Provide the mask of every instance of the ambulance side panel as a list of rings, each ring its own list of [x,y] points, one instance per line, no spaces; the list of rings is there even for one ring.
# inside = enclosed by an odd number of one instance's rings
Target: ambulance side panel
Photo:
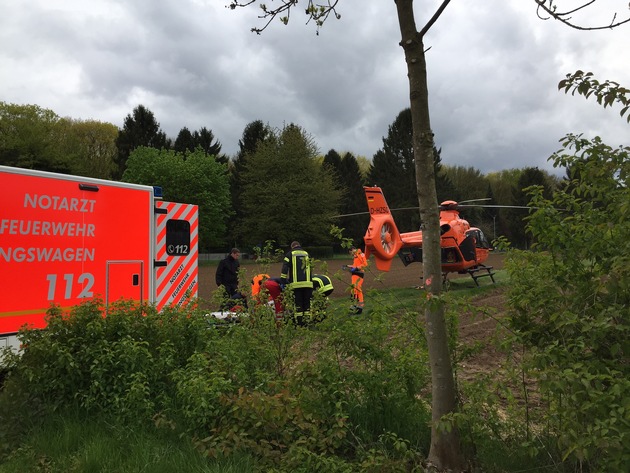
[[[0,166],[0,335],[16,333],[23,325],[38,328],[45,327],[44,314],[53,302],[65,309],[97,296],[108,304],[122,297],[148,302],[153,287],[151,276],[153,229],[153,187],[11,168]]]

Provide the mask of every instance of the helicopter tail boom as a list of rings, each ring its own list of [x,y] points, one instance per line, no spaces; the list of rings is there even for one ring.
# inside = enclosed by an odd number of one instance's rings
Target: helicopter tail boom
[[[367,202],[370,215],[370,222],[364,237],[366,257],[369,257],[370,254],[374,254],[377,268],[382,271],[389,271],[392,260],[397,254],[403,244],[399,231],[395,223],[382,191],[380,187],[364,187]]]

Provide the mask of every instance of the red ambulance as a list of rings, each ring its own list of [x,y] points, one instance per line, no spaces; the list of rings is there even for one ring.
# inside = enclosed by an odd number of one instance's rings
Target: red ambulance
[[[43,328],[45,312],[53,303],[67,309],[87,299],[100,297],[106,306],[122,298],[155,304],[159,310],[167,305],[182,305],[197,297],[198,281],[198,209],[196,205],[161,201],[161,188],[0,166],[0,348],[7,346],[17,347],[16,333],[23,326]]]

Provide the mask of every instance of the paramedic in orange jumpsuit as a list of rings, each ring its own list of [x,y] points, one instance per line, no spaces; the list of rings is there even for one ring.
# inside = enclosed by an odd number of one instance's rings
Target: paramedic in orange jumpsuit
[[[350,253],[353,257],[353,264],[348,268],[351,273],[352,290],[353,298],[355,303],[351,308],[354,312],[358,314],[362,313],[364,306],[364,298],[362,288],[365,270],[368,264],[365,255],[360,248],[352,247]]]

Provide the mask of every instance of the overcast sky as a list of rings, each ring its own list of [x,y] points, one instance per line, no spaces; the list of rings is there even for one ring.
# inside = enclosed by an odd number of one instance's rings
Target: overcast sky
[[[125,117],[140,103],[151,110],[167,135],[174,139],[182,127],[211,129],[227,154],[234,155],[246,124],[259,119],[275,128],[294,122],[311,134],[323,154],[332,148],[372,158],[398,113],[409,105],[408,83],[394,0],[340,0],[338,9],[341,20],[330,19],[316,36],[314,24],[305,25],[304,0],[292,14],[288,27],[274,22],[261,36],[250,32],[250,27],[263,25],[256,6],[232,11],[224,7],[230,0],[0,0],[0,101],[21,104],[35,104],[74,119],[93,119],[121,126]],[[425,38],[432,126],[444,164],[472,166],[486,173],[515,167],[536,166],[554,172],[546,159],[559,148],[559,139],[569,132],[601,137],[611,145],[630,144],[630,128],[619,116],[620,107],[605,111],[594,101],[557,92],[557,84],[565,75],[578,69],[594,72],[599,80],[610,79],[630,88],[630,25],[598,32],[575,31],[553,20],[543,21],[537,18],[534,0],[453,0]],[[630,13],[627,0],[601,0],[581,23],[610,21],[615,8],[626,18]],[[420,30],[442,0],[415,0],[416,22]],[[279,1],[266,0],[271,8]]]

